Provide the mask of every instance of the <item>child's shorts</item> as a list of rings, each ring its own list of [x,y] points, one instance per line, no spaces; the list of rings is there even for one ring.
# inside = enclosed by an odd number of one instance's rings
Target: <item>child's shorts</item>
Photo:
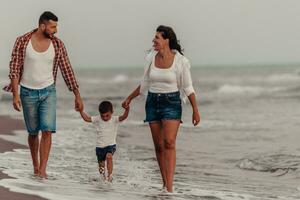
[[[112,145],[110,145],[102,148],[100,147],[96,147],[96,153],[98,161],[98,162],[101,161],[105,161],[106,159],[106,157],[107,153],[111,153],[113,155],[116,150],[116,144]]]

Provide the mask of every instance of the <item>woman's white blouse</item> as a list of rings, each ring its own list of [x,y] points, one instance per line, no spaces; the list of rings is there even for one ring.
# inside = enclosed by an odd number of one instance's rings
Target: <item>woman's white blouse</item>
[[[181,91],[181,98],[184,102],[186,101],[186,97],[195,92],[194,88],[193,88],[190,70],[190,63],[186,57],[180,54],[177,50],[173,50],[176,54],[174,59],[173,66],[176,73],[177,86],[178,86],[179,91]],[[151,81],[149,77],[150,73],[150,68],[153,61],[153,59],[157,53],[157,51],[151,51],[146,57],[147,64],[146,64],[144,68],[144,72],[142,80],[140,84],[140,94],[145,95],[146,95],[150,87]]]

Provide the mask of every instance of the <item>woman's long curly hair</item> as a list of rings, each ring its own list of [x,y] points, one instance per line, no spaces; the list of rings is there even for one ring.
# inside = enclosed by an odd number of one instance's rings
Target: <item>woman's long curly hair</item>
[[[172,28],[168,26],[161,25],[157,27],[156,32],[162,33],[161,34],[164,39],[169,39],[169,47],[172,51],[172,49],[176,49],[179,53],[183,55],[183,51],[180,44],[179,45],[179,40],[177,40],[176,34]]]

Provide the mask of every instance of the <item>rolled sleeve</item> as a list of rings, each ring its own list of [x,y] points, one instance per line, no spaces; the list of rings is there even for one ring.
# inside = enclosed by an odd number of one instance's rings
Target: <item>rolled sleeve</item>
[[[18,78],[20,77],[22,61],[23,53],[22,45],[22,41],[20,37],[19,36],[16,40],[12,51],[11,58],[9,66],[10,71],[9,72],[9,78],[12,79]]]
[[[192,95],[190,94],[195,93],[195,91],[193,87],[194,86],[190,86],[186,88],[184,88],[184,91],[186,95],[187,96]]]
[[[140,94],[142,95],[146,95],[148,91],[150,83],[149,78],[149,73],[150,67],[152,63],[151,59],[148,58],[147,63],[144,67],[144,73],[141,81],[140,82]]]
[[[149,81],[147,75],[147,74],[143,76],[141,81],[140,82],[140,93],[141,95],[145,95],[147,92],[149,88]]]
[[[71,65],[70,61],[68,57],[67,51],[63,43],[61,41],[61,54],[59,60],[59,66],[64,80],[66,84],[70,91],[71,91],[75,90],[79,88],[79,86],[77,83],[74,72]]]
[[[190,64],[188,60],[186,59],[185,58],[183,62],[182,77],[182,88],[186,96],[188,96],[193,93],[195,93],[194,87],[193,87],[191,75],[190,70],[191,65]]]

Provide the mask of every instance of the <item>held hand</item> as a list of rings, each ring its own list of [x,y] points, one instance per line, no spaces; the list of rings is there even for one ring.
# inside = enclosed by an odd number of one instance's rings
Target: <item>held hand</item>
[[[124,109],[128,109],[131,101],[128,97],[124,102],[123,100],[122,106]]]
[[[192,122],[194,125],[195,126],[199,124],[200,120],[200,116],[198,111],[193,111],[193,115],[192,118],[193,116]]]
[[[81,97],[76,97],[75,100],[75,110],[80,112],[83,111],[84,106],[82,101]]]
[[[19,94],[17,94],[13,96],[13,105],[14,109],[20,112],[21,110],[21,103]]]
[[[125,108],[124,108],[126,112],[129,112],[130,110],[130,106],[129,105]]]

